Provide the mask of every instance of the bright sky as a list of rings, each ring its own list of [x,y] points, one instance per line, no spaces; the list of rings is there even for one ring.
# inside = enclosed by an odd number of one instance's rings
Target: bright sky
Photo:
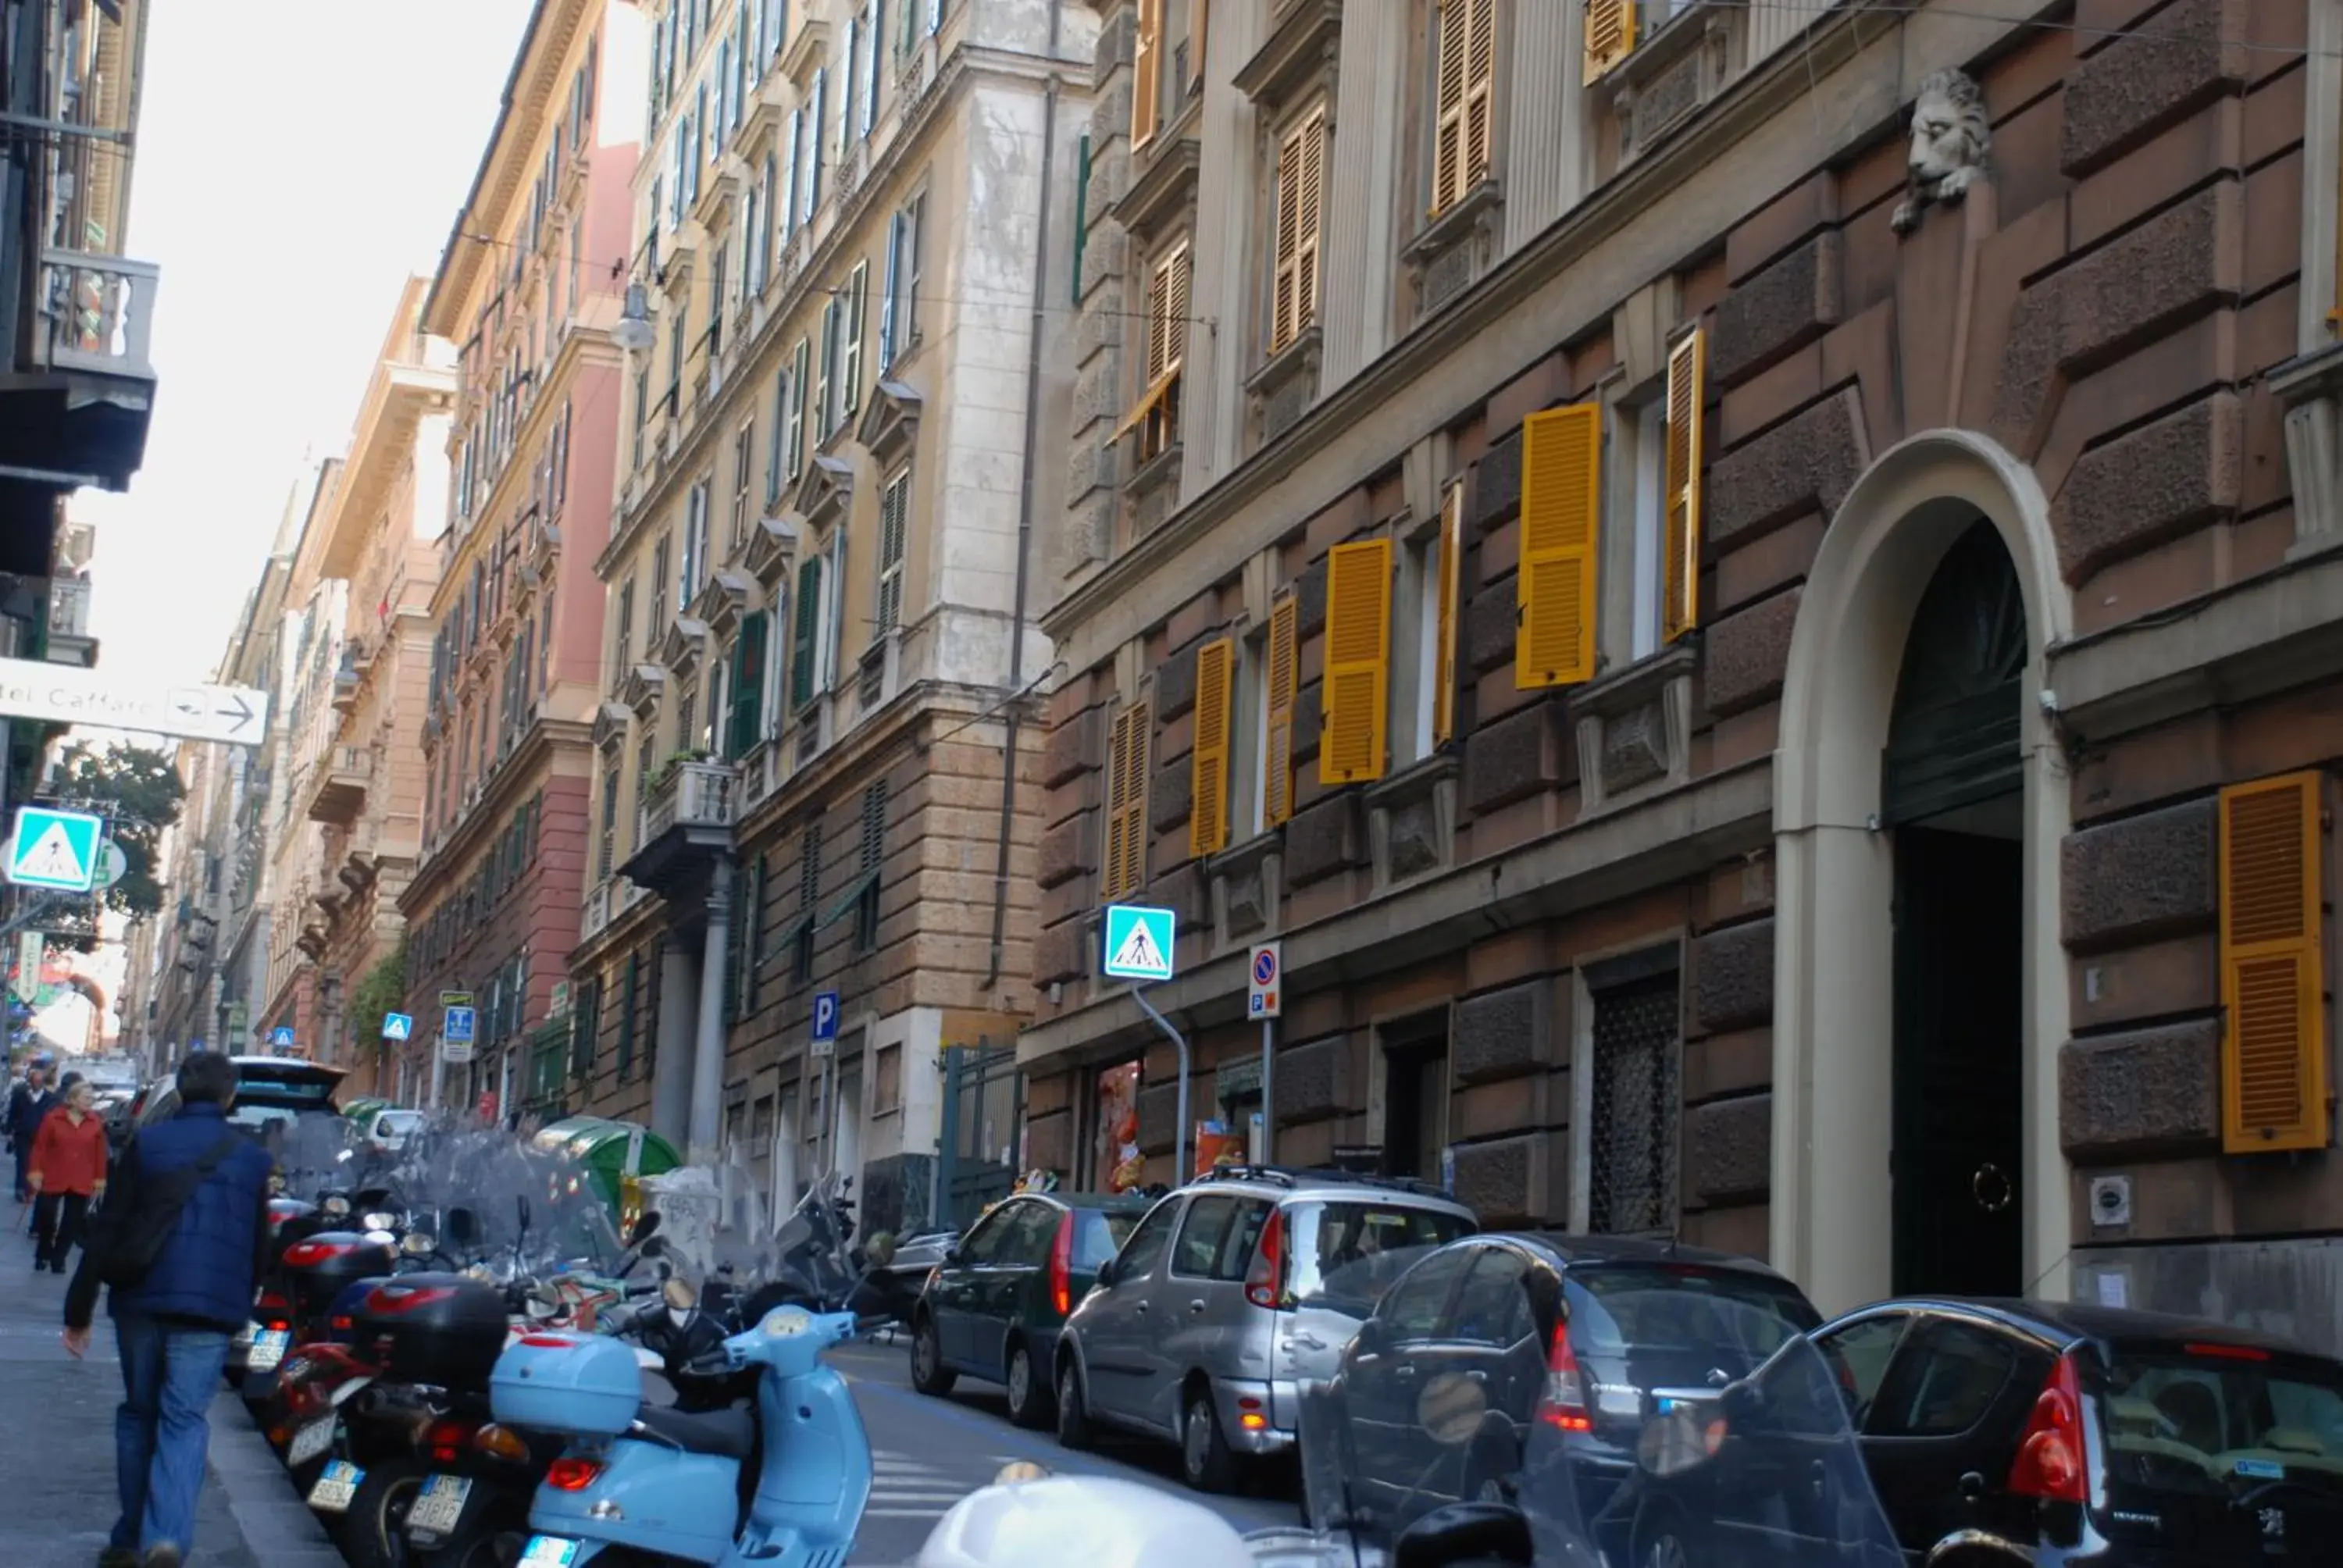
[[[321,457],[342,449],[405,276],[432,269],[481,156],[529,5],[527,0],[160,0],[151,16],[126,253],[162,267],[152,347],[160,382],[144,467],[124,497],[83,491],[72,508],[99,525],[91,611],[102,670],[141,684],[163,684],[213,668],[256,577],[307,451]]]

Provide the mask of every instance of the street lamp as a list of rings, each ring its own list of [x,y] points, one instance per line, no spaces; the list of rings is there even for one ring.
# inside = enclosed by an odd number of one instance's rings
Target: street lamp
[[[623,351],[635,352],[649,349],[655,342],[656,333],[649,317],[647,289],[640,283],[628,283],[621,316],[612,329],[611,338]]]

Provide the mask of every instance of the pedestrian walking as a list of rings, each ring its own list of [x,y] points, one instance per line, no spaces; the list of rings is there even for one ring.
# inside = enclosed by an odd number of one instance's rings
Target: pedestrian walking
[[[226,1120],[236,1089],[235,1065],[221,1053],[196,1050],[181,1061],[175,1079],[181,1107],[176,1116],[137,1132],[116,1169],[106,1199],[97,1209],[65,1300],[64,1344],[76,1359],[86,1353],[98,1287],[108,1287],[125,1388],[116,1423],[117,1481],[121,1509],[99,1568],[179,1568],[187,1557],[210,1436],[206,1413],[220,1382],[231,1336],[246,1323],[268,1253],[267,1191],[273,1163],[261,1145]]]
[[[15,1191],[18,1203],[28,1204],[32,1196],[28,1180],[34,1141],[49,1111],[55,1108],[56,1098],[47,1086],[48,1057],[37,1057],[28,1065],[24,1079],[11,1091],[5,1116],[10,1148],[15,1158]]]
[[[81,1238],[88,1206],[106,1191],[108,1165],[108,1144],[104,1121],[96,1114],[94,1087],[77,1079],[64,1092],[63,1103],[48,1114],[35,1137],[28,1181],[35,1195],[35,1271],[45,1268],[65,1274],[67,1259]]]

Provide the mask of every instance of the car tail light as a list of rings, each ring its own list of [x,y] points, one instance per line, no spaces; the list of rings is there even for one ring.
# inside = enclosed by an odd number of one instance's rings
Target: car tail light
[[[510,1429],[495,1423],[482,1425],[472,1436],[472,1445],[482,1453],[511,1462],[526,1462],[529,1455],[526,1441]]]
[[[1074,1214],[1068,1211],[1061,1213],[1050,1257],[1050,1282],[1053,1310],[1058,1316],[1065,1317],[1071,1310],[1071,1277],[1073,1237],[1076,1221]]]
[[[1564,1432],[1591,1432],[1593,1425],[1585,1398],[1584,1379],[1568,1339],[1567,1325],[1557,1322],[1550,1349],[1546,1391],[1538,1412],[1540,1420]]]
[[[355,1252],[359,1245],[356,1242],[330,1241],[312,1239],[295,1242],[287,1248],[283,1255],[283,1261],[288,1266],[296,1268],[309,1268]]]
[[[553,1462],[547,1474],[547,1483],[558,1491],[575,1493],[586,1490],[594,1484],[603,1472],[604,1464],[593,1460],[566,1456]]]
[[[425,1433],[424,1444],[435,1461],[444,1463],[455,1462],[472,1435],[472,1429],[463,1422],[447,1419],[433,1422]]]
[[[372,1315],[398,1315],[453,1299],[458,1293],[454,1287],[423,1287],[392,1283],[375,1287],[365,1297],[364,1311]]]
[[[2182,1346],[2184,1353],[2189,1356],[2262,1362],[2270,1359],[2268,1352],[2257,1347],[2211,1342],[2187,1342]]]
[[[1272,1208],[1262,1227],[1243,1289],[1247,1302],[1260,1308],[1274,1310],[1282,1303],[1285,1277],[1285,1224],[1282,1211]]]
[[[2080,1423],[2081,1395],[2079,1373],[2072,1354],[2059,1357],[2035,1403],[2006,1485],[2014,1495],[2078,1503],[2087,1502],[2085,1452]]]

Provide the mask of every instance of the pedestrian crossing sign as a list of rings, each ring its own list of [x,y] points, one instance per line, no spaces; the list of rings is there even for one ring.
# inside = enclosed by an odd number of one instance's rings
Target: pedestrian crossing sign
[[[1105,912],[1101,973],[1108,979],[1146,981],[1169,980],[1172,976],[1176,916],[1172,910],[1111,904]]]
[[[6,878],[18,884],[64,891],[86,892],[93,889],[103,825],[100,817],[29,806],[19,809],[6,861]]]

